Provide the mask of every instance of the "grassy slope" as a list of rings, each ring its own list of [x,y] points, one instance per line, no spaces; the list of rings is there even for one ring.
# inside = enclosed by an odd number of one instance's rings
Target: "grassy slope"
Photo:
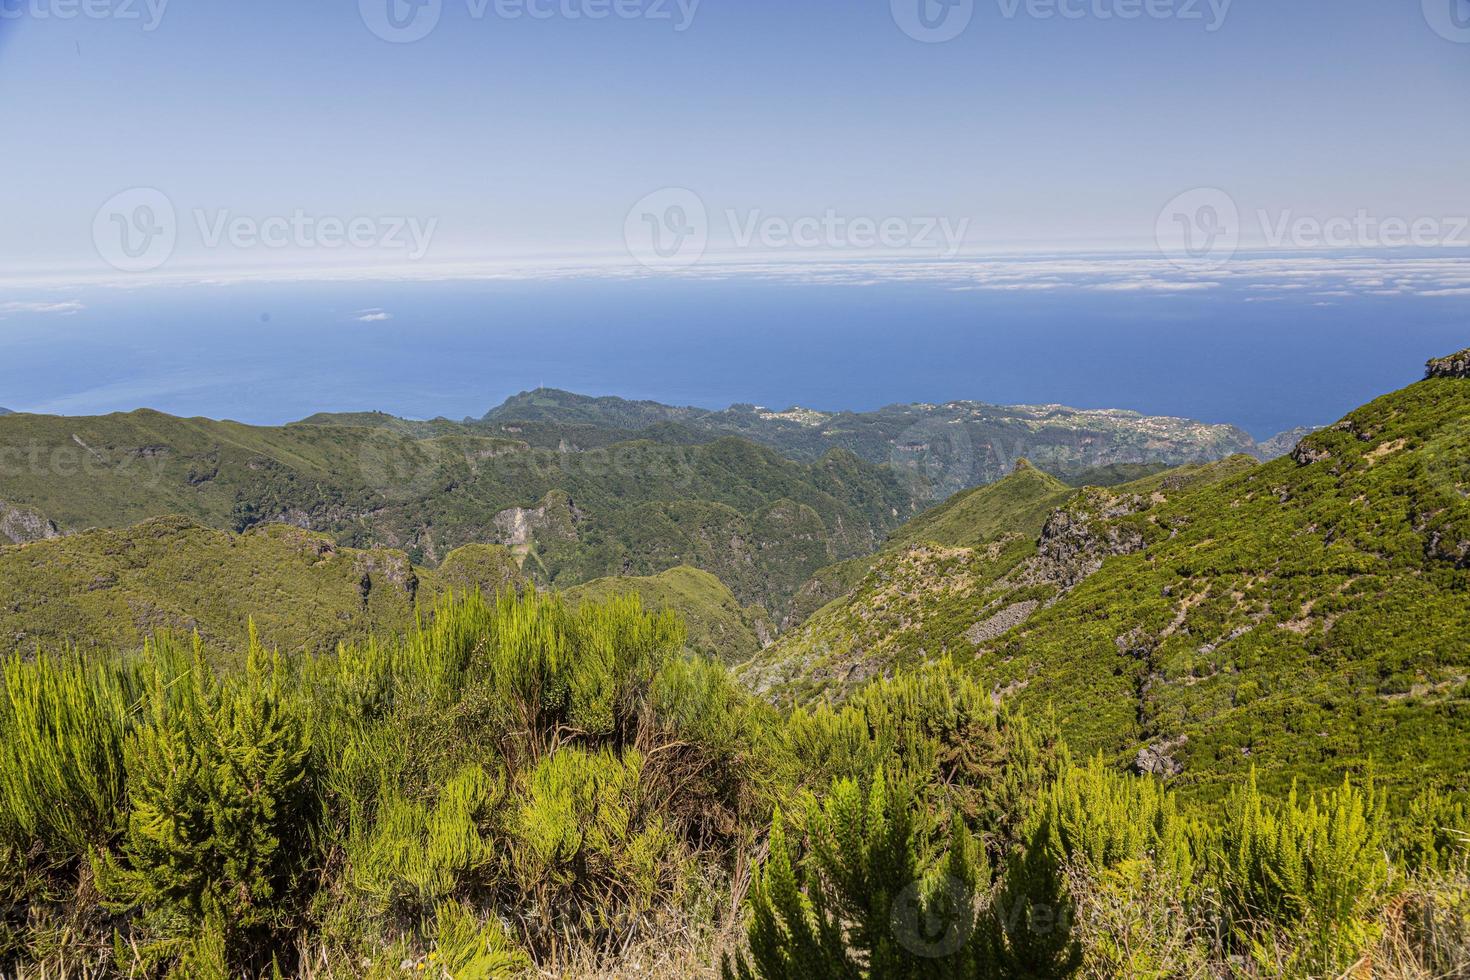
[[[1175,781],[1206,797],[1250,766],[1323,780],[1344,765],[1375,759],[1390,782],[1465,785],[1470,773],[1470,685],[1470,418],[1470,381],[1430,380],[1379,399],[1305,441],[1299,453],[1112,522],[1139,532],[1148,546],[1134,554],[1110,558],[1099,573],[1016,631],[982,647],[978,667],[996,686],[1018,685],[1020,703],[1055,708],[1075,746],[1128,756],[1141,744],[1166,745],[1184,770]]]
[[[959,494],[897,530],[882,554],[826,571],[828,587],[845,589],[792,632],[786,634],[742,669],[746,682],[781,699],[806,697],[828,688],[846,689],[897,664],[911,663],[945,653],[991,599],[984,587],[1035,551],[1034,540],[1048,514],[1074,493],[1064,484],[1023,461],[1013,474],[996,483]]]
[[[104,530],[0,550],[0,650],[55,648],[67,643],[107,649],[132,649],[156,631],[197,631],[212,647],[240,649],[252,616],[264,642],[285,649],[329,649],[341,641],[401,631],[412,625],[419,577],[402,552],[338,549],[325,537],[277,524],[238,536],[175,517],[152,520],[125,530]]]
[[[1048,513],[1072,494],[1070,487],[1022,459],[1018,460],[1014,472],[997,483],[958,494],[899,528],[890,536],[889,545],[898,547],[927,542],[953,547],[977,547],[1010,533],[1033,534],[1039,531]]]
[[[447,593],[491,592],[523,583],[516,561],[506,547],[478,544],[458,548],[436,569],[417,568],[400,551],[339,548],[326,536],[283,525],[266,525],[240,535],[211,529],[183,517],[165,517],[122,530],[103,529],[0,551],[0,651],[54,649],[69,644],[108,650],[137,648],[154,632],[197,632],[214,650],[242,650],[252,618],[264,643],[286,651],[328,651],[341,642],[402,633]],[[674,609],[687,621],[691,649],[731,661],[746,659],[759,649],[766,622],[757,610],[744,608],[714,575],[682,566],[653,577],[595,581],[568,591],[574,603],[634,590],[649,607]]]
[[[830,562],[870,551],[913,508],[907,492],[893,474],[836,451],[811,464],[792,462],[765,448],[731,437],[695,447],[640,441],[575,452],[542,450],[447,423],[398,424],[385,416],[365,416],[362,424],[296,425],[268,428],[139,412],[91,418],[10,416],[0,419],[0,500],[38,511],[68,532],[94,527],[118,527],[169,514],[182,514],[217,528],[238,529],[278,520],[330,533],[344,546],[401,548],[418,563],[435,564],[463,543],[505,541],[495,515],[512,507],[534,508],[556,493],[567,519],[536,530],[530,571],[548,585],[568,586],[609,574],[652,573],[692,563],[721,576],[747,602],[761,602],[777,610],[810,574]]]
[[[601,579],[567,590],[565,594],[570,603],[602,602],[614,596],[630,593],[639,594],[645,608],[657,610],[672,608],[684,618],[688,632],[688,645],[695,652],[730,663],[746,660],[761,648],[761,637],[769,629],[758,609],[742,608],[732,593],[714,575],[682,565],[654,576]]]
[[[1198,799],[1213,799],[1252,765],[1278,790],[1286,772],[1320,784],[1373,759],[1389,784],[1468,787],[1470,762],[1470,548],[1470,381],[1436,378],[1382,398],[1306,439],[1294,456],[1263,465],[1243,457],[1155,474],[1122,486],[1080,490],[1048,516],[1039,534],[993,537],[1006,521],[985,496],[966,495],[894,535],[908,546],[882,554],[851,595],[829,604],[742,669],[745,680],[778,701],[842,693],[867,676],[947,652],[971,664],[998,698],[1055,713],[1075,750],[1103,752],[1119,764],[1146,764]],[[1017,502],[1043,503],[1037,496],[1017,493],[1008,500],[1012,515],[1027,513]]]

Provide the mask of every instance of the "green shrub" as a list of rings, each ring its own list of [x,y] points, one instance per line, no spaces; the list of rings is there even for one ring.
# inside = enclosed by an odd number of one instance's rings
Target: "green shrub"
[[[678,845],[653,807],[648,807],[642,780],[645,760],[633,750],[620,757],[607,749],[589,752],[569,747],[543,759],[519,784],[507,818],[507,862],[515,889],[526,901],[537,939],[553,949],[577,933],[601,938],[617,927],[629,929],[652,911],[656,900],[677,885]]]
[[[1299,801],[1295,787],[1285,803],[1274,803],[1261,795],[1253,771],[1245,786],[1232,793],[1210,857],[1214,882],[1222,898],[1236,938],[1262,965],[1337,974],[1373,943],[1377,930],[1372,918],[1388,882],[1389,866],[1384,850],[1385,798],[1375,794],[1371,781],[1361,790],[1345,778],[1340,787]]]
[[[284,667],[252,644],[244,674],[220,680],[211,673],[196,642],[193,669],[173,676],[165,658],[154,662],[142,720],[125,747],[130,812],[117,854],[102,848],[93,861],[100,888],[114,909],[141,915],[147,957],[168,960],[199,936],[211,937],[230,966],[258,968],[269,959],[269,940],[289,925],[307,887],[303,874],[308,864],[312,810],[306,763],[309,742],[299,711],[285,692]]]
[[[122,825],[126,787],[123,746],[136,715],[135,705],[144,685],[135,659],[95,660],[76,654],[42,656],[30,661],[11,656],[3,664],[4,691],[0,701],[0,844],[25,854],[38,846],[52,865],[81,859],[91,847],[107,843]],[[155,648],[144,656],[168,674],[176,671],[178,666],[166,663],[170,653]]]
[[[823,802],[809,801],[805,809],[800,850],[790,847],[784,821],[778,812],[770,836],[770,856],[752,884],[748,930],[749,954],[725,960],[722,971],[727,980],[805,980],[811,978],[985,977],[995,965],[995,935],[981,901],[989,880],[983,853],[956,818],[951,824],[948,854],[937,858],[932,852],[931,831],[903,780],[890,780],[880,769],[868,781],[838,780]]]
[[[372,913],[399,916],[424,914],[473,884],[485,884],[484,878],[494,863],[494,848],[481,831],[503,795],[503,783],[491,779],[478,764],[468,764],[445,783],[434,802],[407,800],[395,786],[385,786],[371,820],[359,814],[348,853],[349,874],[355,887],[366,897]]]

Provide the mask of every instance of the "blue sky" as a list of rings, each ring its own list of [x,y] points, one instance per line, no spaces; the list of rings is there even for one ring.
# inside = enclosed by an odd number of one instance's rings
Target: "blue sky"
[[[944,43],[921,43],[900,30],[906,0],[617,0],[523,0],[550,17],[508,16],[522,0],[443,0],[435,29],[413,43],[389,43],[369,30],[376,1],[85,0],[93,16],[77,13],[84,0],[0,1],[0,127],[6,149],[0,252],[6,276],[112,274],[93,241],[98,208],[122,190],[154,187],[177,209],[178,236],[165,269],[331,264],[393,268],[412,252],[366,237],[369,247],[325,249],[309,234],[272,249],[251,238],[210,243],[208,229],[235,218],[373,219],[386,242],[389,224],[416,222],[426,246],[413,262],[458,263],[554,256],[625,255],[625,222],[635,201],[663,187],[690,188],[708,209],[710,248],[717,253],[749,217],[962,221],[964,251],[1136,247],[1151,244],[1161,207],[1190,187],[1224,188],[1241,209],[1243,239],[1254,241],[1258,210],[1277,215],[1447,221],[1470,212],[1469,42],[1445,10],[1437,33],[1432,0],[1147,0],[976,0],[967,29]]]

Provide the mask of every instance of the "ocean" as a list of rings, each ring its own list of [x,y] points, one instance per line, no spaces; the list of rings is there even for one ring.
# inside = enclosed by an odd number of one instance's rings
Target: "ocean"
[[[1212,275],[1159,280],[1155,270],[1099,279],[1037,267],[1018,279],[947,277],[910,269],[903,275],[772,274],[768,269],[699,276],[566,276],[485,280],[196,283],[138,288],[0,289],[0,407],[67,414],[97,414],[141,407],[263,424],[287,422],[320,411],[378,410],[415,418],[479,416],[510,394],[539,386],[713,407],[734,403],[862,410],[897,402],[961,400],[1119,408],[1238,424],[1260,438],[1297,425],[1324,425],[1365,400],[1420,378],[1424,359],[1470,345],[1470,290],[1456,286],[1464,266],[1423,279],[1335,271],[1304,288],[1292,276]]]

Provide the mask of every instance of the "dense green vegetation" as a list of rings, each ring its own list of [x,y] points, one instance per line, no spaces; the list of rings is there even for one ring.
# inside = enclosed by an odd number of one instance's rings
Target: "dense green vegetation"
[[[329,538],[283,525],[268,525],[240,535],[213,530],[185,518],[167,516],[121,530],[98,530],[18,547],[0,547],[0,652],[55,650],[71,645],[108,651],[139,649],[148,637],[161,632],[198,633],[214,651],[243,651],[252,618],[264,643],[284,651],[333,649],[339,642],[404,632],[412,625],[422,588],[427,601],[432,592],[402,552],[337,548]],[[459,586],[493,589],[503,583],[488,576]]]
[[[11,506],[69,533],[93,527],[123,527],[156,517],[180,514],[217,529],[240,531],[277,521],[331,534],[342,547],[400,549],[416,564],[434,566],[465,543],[493,543],[515,548],[528,578],[561,588],[613,574],[652,575],[680,565],[695,565],[718,576],[747,604],[761,604],[778,619],[794,592],[819,567],[873,550],[887,532],[916,510],[912,493],[893,472],[836,451],[802,464],[740,439],[726,438],[696,446],[626,441],[582,450],[542,449],[450,422],[410,423],[384,416],[352,416],[330,425],[303,424],[266,428],[140,411],[94,418],[15,415],[0,420],[0,512]]]
[[[1470,972],[1470,382],[1439,376],[1371,403],[1265,466],[1243,455],[1076,489],[1022,460],[1005,480],[962,493],[893,531],[877,552],[821,564],[790,604],[790,628],[769,647],[770,620],[710,572],[682,565],[538,593],[572,562],[544,542],[592,523],[571,494],[552,488],[514,524],[556,532],[508,544],[467,544],[425,569],[401,551],[342,547],[326,536],[276,524],[236,534],[175,517],[0,550],[0,627],[16,637],[0,676],[0,974],[160,977],[618,976],[776,978],[1452,977]],[[849,455],[802,469],[739,440],[685,448],[701,493],[738,471],[749,489],[861,484],[873,474]],[[738,575],[798,574],[802,523],[787,511],[771,527],[784,549]],[[717,503],[672,500],[641,504],[644,524],[684,509],[717,520]],[[423,442],[443,437],[376,416],[345,427]],[[633,554],[666,556],[633,522],[625,531]]]
[[[507,586],[522,588],[525,580],[513,553],[500,545],[466,545],[450,553],[436,569],[413,566],[401,551],[338,548],[328,536],[280,524],[264,525],[239,535],[210,529],[182,517],[159,518],[123,530],[96,530],[0,551],[0,648],[30,653],[72,646],[106,651],[139,649],[151,635],[169,631],[182,636],[196,633],[215,654],[244,653],[252,624],[263,644],[286,653],[331,651],[341,642],[404,634],[446,595],[494,594]],[[635,592],[649,609],[674,611],[686,623],[690,649],[730,663],[752,657],[772,631],[759,607],[743,607],[717,577],[681,566],[653,576],[598,579],[565,591],[572,605]]]
[[[6,661],[0,712],[0,970],[116,976],[511,977],[542,971],[686,976],[723,969],[741,977],[1007,977],[1234,975],[1335,976],[1366,955],[1427,967],[1462,967],[1470,934],[1463,809],[1440,797],[1419,797],[1413,820],[1392,822],[1373,783],[1352,781],[1314,796],[1269,797],[1244,780],[1221,815],[1207,821],[1151,779],[1075,763],[1054,729],[996,709],[982,685],[945,659],[860,688],[845,704],[780,713],[743,693],[717,662],[687,657],[676,617],[645,612],[635,596],[570,608],[551,597],[507,592],[491,603],[474,597],[440,607],[426,626],[401,640],[349,644],[332,654],[283,659],[254,644],[240,668],[212,669],[206,650],[163,641],[121,658],[59,653]]]
[[[963,496],[913,522],[894,537],[906,547],[883,553],[856,585],[741,669],[746,681],[781,704],[841,690],[876,674],[946,653],[972,668],[994,694],[1036,711],[1051,706],[1074,747],[1163,775],[1189,795],[1218,800],[1254,766],[1275,792],[1295,777],[1322,786],[1345,766],[1360,772],[1374,759],[1383,785],[1465,789],[1470,757],[1461,747],[1470,727],[1470,567],[1470,470],[1470,386],[1458,379],[1432,379],[1380,399],[1305,440],[1293,456],[1260,466],[1242,458],[1154,475],[1112,488],[1080,490],[1047,516],[1038,534],[1020,526],[1007,534],[1000,508],[954,523],[982,530],[968,540],[948,526],[947,515],[980,498]],[[1014,499],[1042,501],[1041,488],[1011,478],[977,493],[1015,489]]]
[[[792,458],[814,460],[834,448],[846,449],[868,462],[891,465],[915,485],[916,492],[934,501],[966,488],[989,483],[1010,472],[1015,459],[1026,457],[1052,472],[1094,483],[1117,482],[1117,478],[1089,471],[1119,464],[1177,464],[1218,459],[1237,452],[1261,453],[1263,459],[1290,450],[1277,439],[1258,446],[1248,434],[1236,428],[1113,410],[1083,411],[1060,406],[1000,406],[968,401],[890,406],[871,412],[824,412],[800,408],[773,411],[751,405],[736,405],[717,411],[608,397],[596,398],[545,388],[513,396],[477,423],[494,434],[534,440],[533,444],[554,447],[568,437],[575,445],[595,445],[596,429],[677,443],[733,435],[773,447]],[[574,427],[575,435],[562,436],[560,426]]]
[[[685,624],[688,648],[697,654],[728,663],[743,662],[755,654],[772,631],[759,607],[741,607],[731,592],[714,575],[682,565],[651,577],[606,577],[566,590],[562,595],[573,608],[585,602],[605,602],[616,596],[636,595],[645,609],[661,611],[668,610],[679,615]]]

